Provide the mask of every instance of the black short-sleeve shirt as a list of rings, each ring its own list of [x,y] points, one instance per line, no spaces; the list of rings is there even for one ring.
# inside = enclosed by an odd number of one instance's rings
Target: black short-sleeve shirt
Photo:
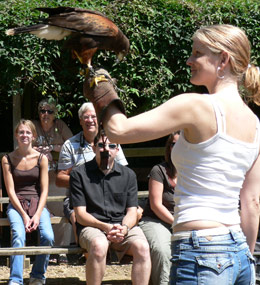
[[[137,188],[137,181],[135,173],[130,169],[115,162],[112,170],[106,175],[99,169],[95,157],[94,159],[72,170],[70,174],[70,185],[71,199],[73,207],[86,206],[88,212],[100,221],[110,223],[121,223],[126,213],[126,209],[130,207],[138,207]]]

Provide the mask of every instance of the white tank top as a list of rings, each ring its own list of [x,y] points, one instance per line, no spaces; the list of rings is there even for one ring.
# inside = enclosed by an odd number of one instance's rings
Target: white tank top
[[[173,226],[180,223],[196,220],[209,220],[231,225],[240,223],[239,208],[239,196],[246,173],[251,167],[258,156],[260,139],[259,130],[259,121],[256,116],[256,135],[254,143],[247,143],[234,138],[226,134],[226,122],[223,110],[219,107],[212,94],[210,96],[215,112],[218,130],[215,135],[206,141],[196,144],[192,144],[186,141],[182,130],[179,138],[174,147],[171,154],[172,160],[177,170],[178,177],[174,195],[175,205]]]

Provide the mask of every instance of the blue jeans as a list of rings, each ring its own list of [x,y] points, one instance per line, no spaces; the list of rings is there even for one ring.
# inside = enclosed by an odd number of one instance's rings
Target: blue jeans
[[[196,231],[192,231],[192,237],[190,238],[174,241],[172,243],[172,264],[170,278],[170,285],[185,285],[183,284],[191,285],[229,285],[233,284],[240,285],[244,284],[255,285],[255,275],[254,260],[246,242],[246,238],[242,232],[235,232],[231,230],[229,234],[215,236],[199,237],[196,235]]]
[[[24,247],[25,245],[26,234],[24,225],[23,220],[21,216],[17,210],[9,203],[7,210],[7,214],[10,224],[12,235],[12,247]],[[41,215],[39,224],[38,228],[40,236],[40,246],[49,246],[53,245],[54,240],[54,236],[51,224],[49,211],[45,208],[44,208]],[[15,255],[10,257],[11,265],[10,280],[19,284],[23,284],[23,255]],[[48,265],[49,259],[49,255],[37,255],[34,262],[30,276],[33,278],[41,279],[45,279],[44,275],[46,271]]]

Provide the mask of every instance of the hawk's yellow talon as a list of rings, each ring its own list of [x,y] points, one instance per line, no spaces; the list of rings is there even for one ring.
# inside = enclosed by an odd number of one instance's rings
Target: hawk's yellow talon
[[[98,82],[107,81],[109,80],[103,75],[101,75],[99,76],[94,77],[90,83],[90,87],[93,87],[94,85],[98,86]]]

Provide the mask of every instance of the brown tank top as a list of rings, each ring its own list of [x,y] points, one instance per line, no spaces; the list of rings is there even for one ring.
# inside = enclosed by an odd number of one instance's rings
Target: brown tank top
[[[26,199],[32,199],[30,198],[35,197],[39,198],[40,196],[40,165],[43,154],[40,154],[39,159],[38,157],[37,165],[32,168],[33,169],[26,170],[22,170],[16,169],[12,163],[10,158],[8,154],[6,156],[11,167],[11,170],[13,178],[16,195],[22,196]]]

